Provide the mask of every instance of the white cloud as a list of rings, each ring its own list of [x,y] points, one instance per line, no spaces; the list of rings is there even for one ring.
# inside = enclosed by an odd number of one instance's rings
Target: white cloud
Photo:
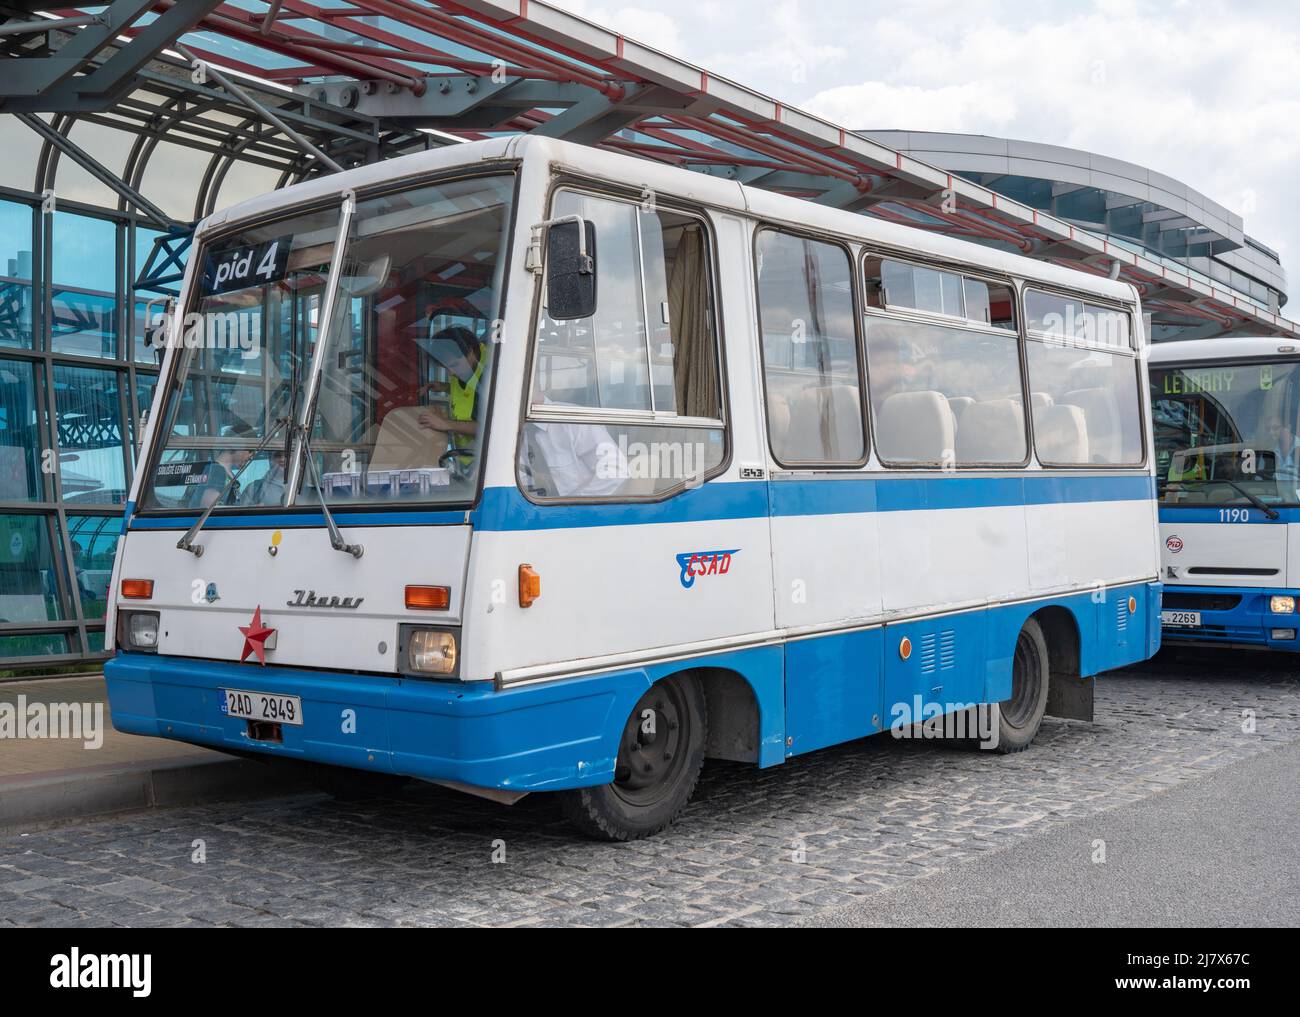
[[[811,79],[824,77],[829,69],[843,63],[849,51],[836,43],[821,40],[826,34],[819,30],[818,17],[806,14],[800,0],[777,0],[759,7],[748,7],[749,19],[734,18],[728,26],[743,36],[747,22],[751,33],[755,25],[762,25],[759,45],[748,48],[729,48],[719,49],[701,61],[706,68],[750,86],[755,76],[785,82],[785,90],[804,85]]]
[[[683,46],[680,27],[676,19],[665,13],[632,6],[612,8],[597,6],[593,7],[584,0],[552,0],[553,5],[562,8],[643,44],[675,56],[682,56]]]
[[[1003,129],[1014,120],[1017,111],[1014,99],[992,87],[978,82],[927,89],[916,86],[899,86],[873,81],[829,89],[819,93],[805,104],[809,110],[835,122],[855,128],[892,129],[950,132],[993,132]]]

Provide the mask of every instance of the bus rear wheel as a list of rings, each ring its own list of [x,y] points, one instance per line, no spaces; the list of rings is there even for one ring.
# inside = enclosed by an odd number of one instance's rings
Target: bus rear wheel
[[[704,761],[707,708],[702,687],[694,675],[685,674],[668,677],[652,686],[639,700],[623,728],[612,784],[560,793],[562,809],[569,821],[587,836],[608,841],[628,841],[655,835],[671,824],[691,798]]]
[[[1037,733],[1045,713],[1050,679],[1048,647],[1040,624],[1032,618],[1026,621],[1018,637],[1013,659],[1011,696],[999,704],[998,752],[1007,753],[1019,752],[1029,747]]]

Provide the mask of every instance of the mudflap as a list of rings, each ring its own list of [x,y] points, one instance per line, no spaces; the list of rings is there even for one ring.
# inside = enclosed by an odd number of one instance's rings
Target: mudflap
[[[1074,675],[1053,673],[1050,678],[1048,697],[1045,709],[1046,715],[1065,719],[1094,721],[1094,704],[1095,680],[1094,676],[1082,677]]]

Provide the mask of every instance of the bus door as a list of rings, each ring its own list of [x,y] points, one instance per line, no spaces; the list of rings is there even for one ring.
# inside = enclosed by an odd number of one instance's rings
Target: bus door
[[[881,605],[873,482],[862,470],[867,457],[862,378],[848,250],[838,245],[765,228],[757,239],[758,296],[769,451],[769,492],[776,626],[792,635],[786,645],[787,753],[791,755],[880,731],[885,723],[882,699],[880,627],[852,629],[852,620],[879,616]]]

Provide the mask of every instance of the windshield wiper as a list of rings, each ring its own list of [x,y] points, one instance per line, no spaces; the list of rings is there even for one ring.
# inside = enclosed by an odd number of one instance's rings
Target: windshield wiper
[[[1261,499],[1235,482],[1225,478],[1218,478],[1220,482],[1228,484],[1239,494],[1262,512],[1271,520],[1280,519],[1280,514]]]
[[[203,512],[193,525],[177,543],[177,548],[191,553],[200,558],[204,552],[204,546],[193,543],[217,506],[223,503],[227,495],[251,463],[265,450],[272,440],[290,422],[286,416],[277,419],[275,426],[270,430],[248,460],[228,477],[227,481],[216,498]]]
[[[344,540],[328,506],[324,490],[310,446],[310,433],[314,426],[318,410],[318,399],[324,370],[332,340],[351,223],[356,210],[356,197],[353,191],[345,190],[342,195],[339,223],[324,292],[320,304],[318,333],[293,432],[292,453],[286,469],[286,506],[295,506],[303,481],[304,472],[308,473],[317,490],[328,530],[331,547],[357,558],[362,557],[362,545],[348,544]]]
[[[1280,518],[1280,514],[1260,498],[1230,479],[1224,478],[1214,478],[1198,482],[1203,484],[1220,483],[1226,484],[1231,487],[1241,496],[1262,512],[1269,520],[1276,520]],[[1168,481],[1165,485],[1166,490],[1172,488],[1182,490],[1189,490],[1187,482],[1183,481]]]
[[[361,544],[349,544],[345,542],[329,508],[320,475],[317,469],[308,434],[304,430],[300,436],[309,481],[316,487],[329,535],[330,543],[333,549],[346,553],[359,560],[365,550]]]

